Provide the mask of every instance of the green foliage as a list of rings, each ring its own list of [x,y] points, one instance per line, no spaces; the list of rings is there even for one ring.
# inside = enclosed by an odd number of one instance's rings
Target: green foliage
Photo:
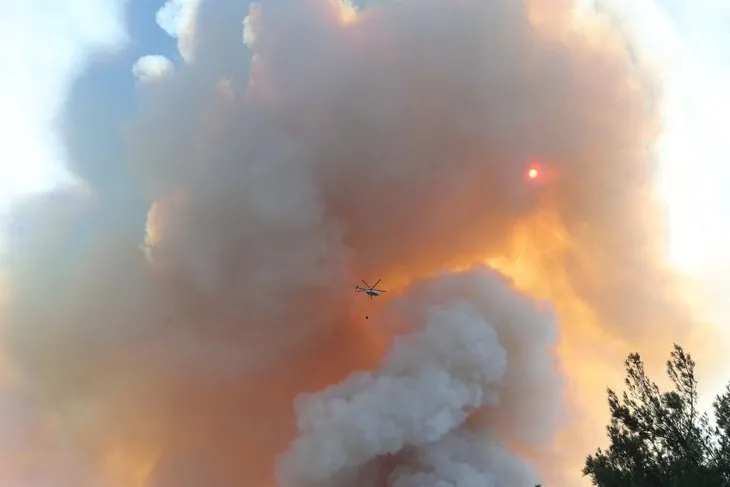
[[[607,428],[610,444],[607,450],[599,449],[587,458],[583,474],[589,477],[595,487],[717,487],[730,486],[730,385],[713,403],[715,423],[711,423],[707,414],[698,411],[698,395],[694,360],[676,343],[665,368],[674,387],[671,391],[661,392],[656,384],[647,377],[642,360],[638,354],[630,354],[626,361],[626,390],[620,398],[613,390],[608,389],[608,398],[611,420]]]

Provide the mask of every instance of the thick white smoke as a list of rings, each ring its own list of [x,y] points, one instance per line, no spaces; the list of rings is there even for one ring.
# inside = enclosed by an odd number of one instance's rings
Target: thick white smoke
[[[551,352],[557,338],[557,329],[552,314],[541,312],[528,300],[509,288],[506,282],[489,271],[447,276],[421,286],[397,304],[406,315],[403,321],[423,323],[423,329],[395,338],[392,347],[378,370],[372,373],[355,373],[346,380],[319,393],[297,398],[297,415],[300,434],[281,461],[280,480],[283,487],[313,487],[376,486],[383,481],[395,487],[426,486],[506,486],[534,484],[540,478],[529,464],[510,453],[505,440],[532,440],[536,446],[547,446],[554,438],[559,422],[556,416],[562,397],[561,380]],[[482,436],[470,430],[467,421],[473,412],[482,408],[502,412],[491,419],[493,423]],[[533,402],[540,407],[520,407],[519,402]],[[502,432],[506,437],[497,438],[494,432]],[[534,435],[535,427],[543,433]]]

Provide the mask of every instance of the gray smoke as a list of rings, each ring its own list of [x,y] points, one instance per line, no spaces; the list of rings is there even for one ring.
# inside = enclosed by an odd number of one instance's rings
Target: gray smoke
[[[501,440],[531,440],[538,446],[548,446],[557,430],[562,391],[556,364],[549,355],[558,335],[552,315],[540,313],[530,301],[509,289],[506,283],[490,272],[477,271],[440,278],[421,286],[395,305],[424,328],[396,338],[378,370],[372,373],[355,373],[346,380],[319,393],[298,397],[296,406],[300,435],[281,460],[280,479],[284,487],[326,487],[379,485],[383,480],[395,487],[407,487],[412,485],[505,486],[534,484],[539,478],[530,465],[509,452],[507,445],[498,438],[489,438],[498,430],[507,436]],[[512,411],[512,415],[498,413],[482,436],[472,432],[466,423],[471,413],[480,409],[487,411]],[[526,408],[518,403],[527,401],[538,403],[539,407]],[[530,398],[530,393],[546,389],[550,392]]]

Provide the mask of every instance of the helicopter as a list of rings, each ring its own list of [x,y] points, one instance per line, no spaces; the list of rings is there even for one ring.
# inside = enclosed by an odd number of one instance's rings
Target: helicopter
[[[374,297],[378,297],[382,293],[387,292],[383,290],[377,289],[375,288],[382,279],[378,279],[378,281],[372,286],[363,280],[361,281],[368,287],[361,287],[358,285],[354,286],[357,292],[365,292],[371,300]]]

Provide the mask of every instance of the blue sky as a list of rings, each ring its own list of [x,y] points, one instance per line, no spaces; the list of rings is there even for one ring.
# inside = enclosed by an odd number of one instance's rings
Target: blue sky
[[[24,38],[22,48],[27,54],[22,61],[15,61],[19,73],[17,77],[0,81],[0,90],[10,100],[25,104],[25,108],[17,107],[17,113],[27,112],[27,117],[21,117],[21,123],[3,137],[2,144],[6,148],[0,162],[4,174],[12,174],[0,183],[0,211],[6,210],[10,198],[48,188],[67,179],[68,170],[102,190],[97,193],[112,200],[101,203],[125,208],[119,214],[129,214],[130,206],[137,205],[141,213],[145,211],[145,201],[129,201],[129,187],[133,182],[124,171],[124,151],[120,134],[124,122],[134,116],[137,98],[131,67],[140,56],[152,53],[175,57],[177,50],[176,41],[157,25],[155,15],[165,0],[127,0],[107,2],[100,0],[75,0],[72,12],[55,19],[51,18],[64,3],[56,0],[34,0],[0,23],[0,36],[12,37],[5,45],[17,45],[19,41],[12,29],[5,29],[2,24],[27,25],[32,22],[58,26],[56,30],[48,29],[34,39]],[[23,231],[31,227],[33,222],[16,218],[10,228]],[[44,56],[36,55],[48,45],[59,46]],[[20,159],[32,162],[21,166],[15,163]],[[39,93],[45,104],[37,103]],[[30,85],[22,79],[35,79]],[[76,36],[68,36],[67,32],[76,32]],[[123,195],[126,200],[114,199]]]
[[[88,66],[75,81],[62,114],[63,133],[68,149],[72,154],[68,159],[76,165],[73,169],[77,170],[95,185],[105,186],[103,193],[116,193],[121,181],[125,181],[122,157],[124,153],[119,135],[121,124],[135,114],[136,94],[131,68],[139,57],[152,53],[175,57],[177,43],[155,23],[155,14],[164,1],[131,0],[127,8],[126,23],[129,40],[121,51],[110,54],[103,51],[92,55]]]

